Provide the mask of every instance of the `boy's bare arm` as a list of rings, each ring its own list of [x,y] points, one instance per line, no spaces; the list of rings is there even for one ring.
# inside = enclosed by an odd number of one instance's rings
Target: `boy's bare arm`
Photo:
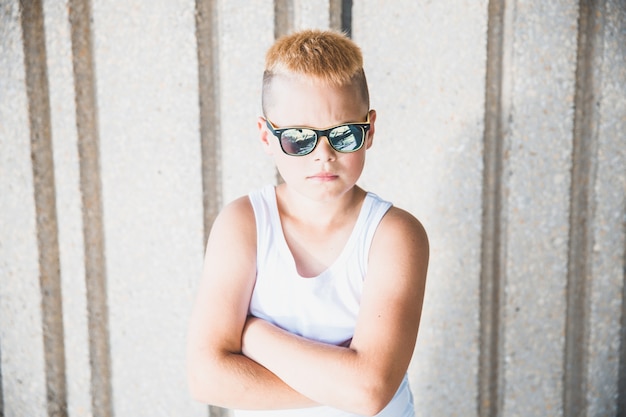
[[[202,280],[200,284],[189,327],[187,353],[189,387],[193,397],[198,401],[230,408],[249,409],[295,408],[316,405],[312,401],[293,390],[272,373],[241,353],[241,337],[247,314],[249,302],[255,280],[256,266],[256,236],[254,215],[248,199],[243,197],[225,208],[215,221],[208,244]]]
[[[293,335],[259,319],[249,319],[244,330],[243,351],[247,356],[266,367],[296,390],[319,403],[361,414],[372,415],[381,410],[393,397],[409,365],[416,341],[424,293],[429,252],[427,236],[420,223],[408,213],[392,207],[379,226],[372,245],[359,316],[353,339],[349,347],[338,347],[315,342]]]

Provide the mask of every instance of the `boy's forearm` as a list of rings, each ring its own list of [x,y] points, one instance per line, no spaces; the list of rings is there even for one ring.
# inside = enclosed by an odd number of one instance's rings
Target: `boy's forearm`
[[[376,390],[376,378],[367,372],[373,368],[367,366],[355,351],[347,347],[324,344],[296,336],[260,319],[250,318],[243,335],[243,353],[270,370],[296,390],[311,398],[319,403],[359,414],[373,414],[370,410],[382,408],[389,400],[380,400],[381,396]]]
[[[270,371],[242,354],[230,353],[224,353],[217,355],[204,355],[189,364],[189,382],[192,395],[197,401],[232,409],[280,409],[309,407],[319,405],[291,388]]]

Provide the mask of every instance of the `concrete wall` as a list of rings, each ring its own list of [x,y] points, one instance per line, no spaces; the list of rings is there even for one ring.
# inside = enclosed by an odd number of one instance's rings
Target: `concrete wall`
[[[229,412],[193,403],[186,392],[184,353],[186,325],[202,263],[204,241],[213,218],[224,203],[276,179],[276,172],[256,141],[256,117],[260,111],[260,82],[264,53],[276,36],[303,27],[330,27],[348,31],[363,49],[373,106],[378,112],[376,144],[371,151],[361,184],[417,215],[427,227],[431,241],[431,260],[422,325],[410,373],[418,416],[626,416],[626,337],[624,291],[626,245],[626,3],[621,0],[574,1],[502,0],[429,2],[361,0],[192,1],[0,0],[0,416],[219,416]]]

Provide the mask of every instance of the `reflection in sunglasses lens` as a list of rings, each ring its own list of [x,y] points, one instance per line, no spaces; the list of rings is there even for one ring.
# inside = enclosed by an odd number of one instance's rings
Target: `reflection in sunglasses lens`
[[[307,129],[290,129],[283,132],[281,139],[281,143],[285,152],[294,155],[304,155],[311,152],[316,142],[316,133]]]
[[[361,140],[363,133],[361,128],[349,126],[340,126],[330,132],[329,138],[333,146],[337,151],[344,152],[348,152],[357,149],[360,145]]]

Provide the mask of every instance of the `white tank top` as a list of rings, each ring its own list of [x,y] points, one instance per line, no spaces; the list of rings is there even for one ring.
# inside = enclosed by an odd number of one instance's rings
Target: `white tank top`
[[[270,185],[251,193],[249,197],[255,214],[257,237],[257,276],[250,303],[250,314],[268,321],[292,333],[317,341],[338,345],[352,338],[358,316],[363,283],[366,275],[369,250],[376,229],[391,204],[372,193],[367,193],[352,233],[339,256],[329,268],[316,277],[304,278],[298,274],[293,256],[285,240],[278,211],[274,186]],[[356,415],[325,406],[292,410],[247,411],[237,410],[236,416],[246,416],[299,417],[304,416],[327,417],[352,417]],[[413,400],[406,375],[392,401],[378,416],[383,417],[414,417]]]

